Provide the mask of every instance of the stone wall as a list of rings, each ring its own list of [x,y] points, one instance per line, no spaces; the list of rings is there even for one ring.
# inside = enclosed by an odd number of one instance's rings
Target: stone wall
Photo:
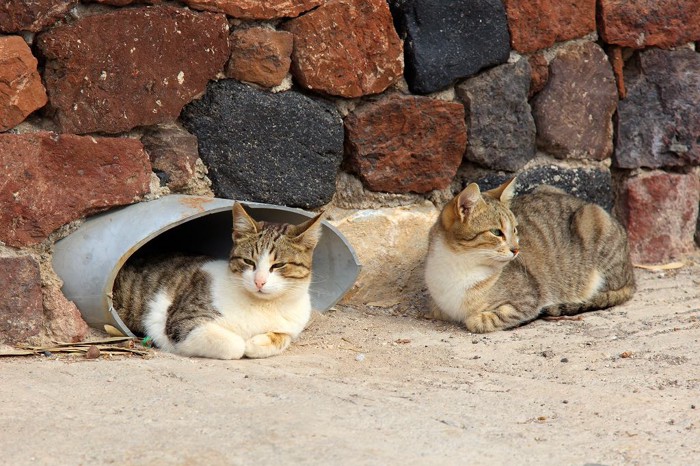
[[[694,41],[700,41],[700,11],[695,0],[582,0],[574,3],[551,0],[298,0],[181,0],[4,0],[0,6],[0,320],[0,343],[45,338],[80,339],[87,330],[74,306],[64,298],[50,264],[52,245],[86,215],[173,192],[200,194],[325,210],[356,245],[365,267],[349,301],[390,307],[422,290],[421,263],[428,228],[442,203],[470,181],[479,181],[486,189],[518,173],[520,193],[546,181],[613,211],[628,227],[635,262],[656,263],[680,259],[693,250],[700,196],[700,55]]]

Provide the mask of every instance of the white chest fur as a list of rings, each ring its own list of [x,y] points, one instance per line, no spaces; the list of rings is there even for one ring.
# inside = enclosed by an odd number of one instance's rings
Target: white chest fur
[[[431,243],[426,260],[425,281],[431,296],[442,312],[456,320],[462,320],[465,316],[465,300],[470,289],[496,273],[492,266],[484,265],[482,257],[477,253],[464,252],[458,253],[449,247],[442,236],[438,234]]]
[[[277,297],[270,299],[257,299],[248,292],[229,269],[227,261],[221,260],[211,262],[202,267],[204,271],[210,274],[212,281],[212,288],[213,304],[222,315],[222,325],[226,326],[245,339],[261,333],[269,332],[288,333],[294,338],[304,329],[309,320],[311,308],[308,290],[308,282],[304,284],[293,284],[293,288],[287,290]]]

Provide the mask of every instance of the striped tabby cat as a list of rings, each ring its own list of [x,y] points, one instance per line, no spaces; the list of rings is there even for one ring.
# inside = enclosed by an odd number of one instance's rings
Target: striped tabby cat
[[[184,355],[219,359],[262,358],[281,353],[304,329],[309,319],[311,308],[309,292],[313,251],[321,234],[320,215],[300,225],[278,224],[256,221],[249,216],[241,205],[237,203],[233,206],[233,246],[229,260],[215,260],[211,258],[178,256],[160,259],[139,265],[127,265],[118,274],[113,292],[115,307],[127,326],[136,333],[150,336],[160,349]]]
[[[470,332],[481,333],[514,327],[542,316],[561,316],[610,307],[627,301],[633,294],[635,287],[626,234],[621,225],[599,206],[587,203],[550,186],[540,186],[532,193],[513,198],[515,183],[513,179],[493,190],[481,193],[478,185],[472,183],[446,205],[430,233],[430,244],[426,261],[425,280],[434,305],[434,317],[464,323]]]

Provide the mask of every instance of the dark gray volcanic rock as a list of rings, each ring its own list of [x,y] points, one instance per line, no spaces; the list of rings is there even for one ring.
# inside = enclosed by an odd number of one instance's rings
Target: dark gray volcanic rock
[[[210,84],[202,98],[186,106],[181,115],[184,126],[198,138],[200,157],[208,168],[216,196],[227,198],[309,208],[319,207],[329,202],[334,194],[336,175],[343,156],[343,124],[340,116],[332,105],[293,91],[274,94],[251,87],[234,80],[223,80]]]
[[[427,94],[443,89],[458,79],[473,75],[483,68],[507,62],[510,51],[510,38],[504,5],[501,0],[474,0],[458,2],[450,0],[391,0],[390,5],[396,28],[400,36],[405,38],[405,76],[411,91],[418,94]]]

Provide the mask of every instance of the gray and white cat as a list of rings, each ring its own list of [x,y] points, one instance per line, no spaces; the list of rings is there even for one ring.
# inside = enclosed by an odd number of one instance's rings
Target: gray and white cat
[[[627,301],[633,294],[635,286],[626,233],[622,226],[601,207],[587,203],[551,186],[540,186],[534,192],[514,198],[514,178],[493,190],[481,193],[478,185],[472,183],[445,206],[430,233],[429,251],[426,260],[425,280],[434,305],[434,317],[464,323],[469,331],[479,333],[514,327],[542,316],[561,316],[610,307]]]
[[[205,257],[174,256],[126,266],[118,274],[113,291],[115,309],[128,327],[136,333],[150,336],[160,349],[182,355],[221,359],[262,358],[278,354],[285,350],[307,325],[311,310],[309,291],[313,253],[321,234],[320,215],[299,225],[280,224],[256,221],[247,214],[240,203],[233,205],[233,246],[229,260],[217,260]]]

